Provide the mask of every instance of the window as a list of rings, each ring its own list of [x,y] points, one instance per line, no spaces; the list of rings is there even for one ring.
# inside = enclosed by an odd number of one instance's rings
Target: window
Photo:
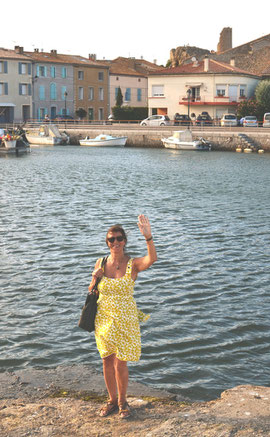
[[[99,108],[98,112],[99,114],[99,120],[103,120],[104,118],[104,112],[103,108]]]
[[[163,97],[164,95],[164,85],[152,85],[152,97]]]
[[[83,87],[79,87],[78,90],[78,98],[79,100],[83,100],[84,96]]]
[[[67,90],[66,86],[62,86],[61,89],[61,98],[62,100],[66,100],[67,96]]]
[[[56,77],[56,67],[55,66],[51,66],[51,77],[54,78]]]
[[[8,95],[8,83],[0,83],[0,95]]]
[[[103,88],[99,88],[99,100],[102,101],[104,100],[104,89]]]
[[[246,85],[240,85],[240,97],[246,97]]]
[[[43,66],[39,66],[38,64],[37,69],[37,71],[36,72],[38,77],[46,77],[47,75],[47,67]]]
[[[78,78],[79,80],[83,80],[84,78],[84,72],[82,71],[78,71]]]
[[[62,67],[61,72],[62,78],[67,78],[67,68],[66,67]]]
[[[92,108],[88,108],[88,119],[90,120],[94,120],[94,109]]]
[[[8,73],[8,62],[6,61],[0,61],[0,73]]]
[[[57,98],[56,84],[55,83],[51,83],[50,86],[50,99],[52,100],[56,100]]]
[[[139,101],[139,103],[142,99],[142,92],[141,88],[138,88],[137,91],[137,101]]]
[[[56,116],[57,112],[57,108],[54,106],[52,106],[51,109],[51,119],[54,119]]]
[[[102,72],[98,72],[98,79],[99,81],[103,81],[104,79],[104,73]]]
[[[131,100],[131,88],[126,88],[125,95],[125,101],[127,102]]]
[[[88,90],[88,99],[90,100],[94,100],[94,89],[93,87],[89,87]]]
[[[216,95],[219,97],[224,97],[226,94],[226,85],[217,85],[216,88]]]
[[[45,86],[41,85],[39,87],[39,99],[41,100],[45,100]]]
[[[19,95],[31,95],[31,84],[27,84],[21,83],[19,85]]]

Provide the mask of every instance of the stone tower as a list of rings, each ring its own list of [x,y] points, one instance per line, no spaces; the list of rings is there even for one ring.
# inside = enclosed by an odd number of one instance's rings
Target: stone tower
[[[217,52],[218,54],[232,48],[232,28],[228,27],[226,27],[221,31],[220,36],[219,42],[217,46]]]

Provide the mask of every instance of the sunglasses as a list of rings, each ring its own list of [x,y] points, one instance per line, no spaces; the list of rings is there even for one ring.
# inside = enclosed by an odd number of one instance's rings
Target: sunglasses
[[[118,237],[113,237],[107,238],[107,241],[110,243],[114,243],[115,239],[116,240],[119,242],[120,242],[124,240],[124,237],[122,236],[116,236]]]

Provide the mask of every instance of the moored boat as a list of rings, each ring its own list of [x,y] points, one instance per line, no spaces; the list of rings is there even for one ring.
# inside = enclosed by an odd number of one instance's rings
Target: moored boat
[[[96,138],[92,138],[87,137],[84,139],[79,141],[80,145],[83,146],[90,146],[105,147],[110,146],[108,147],[115,146],[125,146],[127,139],[128,138],[123,136],[119,137],[115,137],[110,135],[103,134],[99,134]]]
[[[164,138],[161,140],[165,147],[166,148],[182,150],[208,151],[212,150],[211,149],[211,145],[209,142],[202,138],[197,139],[193,140],[192,137],[192,132],[188,129],[182,131],[178,131],[174,132],[173,136],[168,138]]]
[[[4,129],[0,129],[0,154],[20,154],[30,152],[30,148],[28,143],[25,141],[24,136],[24,132],[17,129],[16,131],[9,132]]]
[[[26,132],[26,137],[29,143],[33,145],[61,145],[69,143],[69,136],[65,133],[61,133],[56,125],[52,124],[47,124],[45,125],[41,125],[37,131],[34,130]]]

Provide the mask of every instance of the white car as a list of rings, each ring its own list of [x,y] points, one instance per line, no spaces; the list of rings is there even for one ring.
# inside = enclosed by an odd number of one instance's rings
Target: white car
[[[264,114],[263,123],[263,127],[270,127],[270,113],[266,113]]]
[[[170,121],[169,117],[165,115],[153,115],[141,121],[140,125],[143,126],[163,126],[172,124],[170,122]]]
[[[222,117],[220,122],[221,126],[237,126],[238,123],[237,118],[235,114],[224,114]]]
[[[245,118],[244,116],[243,123],[243,127],[258,127],[258,123],[257,118],[256,116],[246,116]]]

